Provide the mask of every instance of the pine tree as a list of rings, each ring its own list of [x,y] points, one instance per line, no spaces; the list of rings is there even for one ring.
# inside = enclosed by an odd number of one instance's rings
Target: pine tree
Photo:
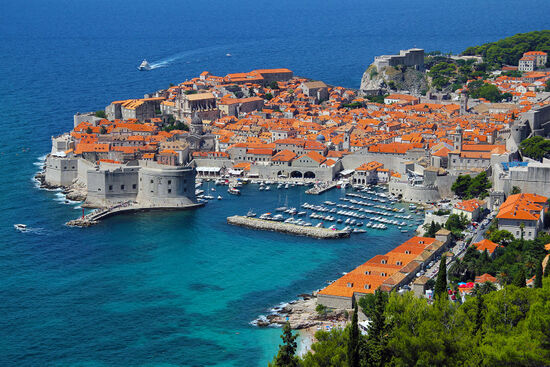
[[[536,275],[535,279],[534,288],[542,288],[542,279],[543,275],[542,262],[537,262]]]
[[[356,301],[354,308],[354,312],[350,329],[350,333],[349,338],[347,355],[348,357],[348,363],[349,367],[359,367],[359,339],[358,316],[358,306]]]
[[[375,298],[374,307],[370,321],[371,321],[368,328],[368,339],[365,346],[366,351],[362,357],[367,361],[366,366],[384,366],[388,355],[386,352],[387,348],[386,329],[385,308],[388,301],[381,290],[375,290]]]
[[[544,277],[548,277],[550,274],[550,258],[547,262],[547,263],[544,270]]]
[[[519,271],[516,274],[513,280],[513,282],[512,284],[518,287],[522,288],[526,287],[526,282],[525,271],[523,267],[521,267]]]
[[[435,285],[434,290],[434,297],[436,297],[447,293],[447,285],[446,262],[446,257],[444,254],[441,258],[441,262],[440,262],[438,274]]]
[[[484,318],[484,308],[483,297],[482,295],[478,295],[476,301],[476,312],[475,321],[474,332],[474,336],[478,334],[482,329]]]
[[[268,365],[271,367],[298,367],[298,359],[295,355],[297,346],[296,340],[297,336],[292,334],[292,330],[288,321],[283,328],[283,332],[280,338],[283,340],[283,344],[279,345],[279,349],[278,353],[273,362]]]

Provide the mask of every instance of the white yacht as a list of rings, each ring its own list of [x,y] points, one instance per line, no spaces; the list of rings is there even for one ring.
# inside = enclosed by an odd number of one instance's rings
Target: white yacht
[[[22,232],[27,230],[27,225],[23,224],[14,224],[14,228],[17,230],[22,231]]]
[[[144,59],[140,65],[139,64],[138,70],[143,71],[147,71],[152,69],[149,63]]]

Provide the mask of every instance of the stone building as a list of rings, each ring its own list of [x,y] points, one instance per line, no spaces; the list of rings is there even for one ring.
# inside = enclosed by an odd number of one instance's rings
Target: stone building
[[[379,72],[384,67],[390,66],[394,67],[400,65],[411,67],[421,70],[424,68],[424,50],[417,48],[414,48],[406,50],[400,50],[399,55],[383,55],[375,57],[374,64]]]
[[[496,217],[498,220],[498,230],[506,230],[511,233],[514,237],[518,238],[522,237],[527,240],[532,240],[536,238],[539,231],[544,225],[544,213],[548,206],[547,202],[548,198],[540,195],[527,193],[510,195],[504,203],[500,206],[499,211]]]
[[[312,81],[308,82],[305,82],[300,85],[300,87],[305,95],[315,98],[317,102],[324,101],[328,99],[328,86],[324,82],[320,81]]]
[[[189,118],[198,115],[201,119],[213,120],[219,117],[219,110],[218,110],[215,96],[209,92],[190,94],[186,94],[182,91],[180,89],[175,100],[176,105],[175,109],[176,119],[182,121],[186,118]]]

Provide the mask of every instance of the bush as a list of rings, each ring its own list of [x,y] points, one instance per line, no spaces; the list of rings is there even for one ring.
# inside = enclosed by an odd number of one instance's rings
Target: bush
[[[104,110],[99,110],[95,112],[95,116],[99,118],[105,118],[103,119],[107,118],[106,114]]]

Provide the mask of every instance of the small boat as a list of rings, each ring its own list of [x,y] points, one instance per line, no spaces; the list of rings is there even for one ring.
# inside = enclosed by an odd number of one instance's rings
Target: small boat
[[[147,71],[152,69],[149,63],[144,59],[140,65],[139,64],[138,70],[143,71]]]
[[[239,195],[242,193],[239,190],[233,187],[231,187],[228,189],[228,193],[234,195]]]
[[[213,188],[212,186],[211,191],[216,191],[214,187]]]
[[[22,232],[27,230],[27,225],[23,224],[14,224],[14,228],[17,230],[22,231]]]
[[[281,207],[276,208],[276,211],[286,211],[288,208],[285,206]]]
[[[232,55],[230,53],[226,53],[226,57],[231,57]]]
[[[217,200],[222,200],[222,196],[218,195],[217,198]]]
[[[258,214],[255,213],[251,210],[249,210],[246,216],[249,217],[254,217]]]
[[[270,186],[269,185],[265,187],[265,191],[269,191],[270,190]]]
[[[287,189],[289,188],[289,185],[287,184],[285,184],[284,188]]]

